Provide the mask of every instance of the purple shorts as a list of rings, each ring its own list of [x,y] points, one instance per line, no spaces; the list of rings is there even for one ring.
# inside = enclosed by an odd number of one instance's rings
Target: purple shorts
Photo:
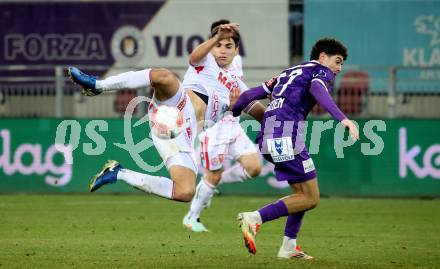
[[[306,148],[304,148],[299,154],[295,154],[293,160],[284,161],[280,162],[275,162],[270,154],[262,154],[265,159],[270,162],[274,164],[275,167],[274,170],[277,181],[286,181],[290,184],[301,183],[312,179],[318,177],[312,160]],[[262,143],[263,139],[261,137],[258,141],[260,152],[262,152]]]

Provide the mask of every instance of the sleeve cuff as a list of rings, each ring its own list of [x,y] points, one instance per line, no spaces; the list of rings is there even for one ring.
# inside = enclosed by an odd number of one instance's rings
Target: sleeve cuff
[[[263,84],[262,82],[262,86],[265,91],[269,94],[271,94],[271,92],[267,87],[264,82]]]

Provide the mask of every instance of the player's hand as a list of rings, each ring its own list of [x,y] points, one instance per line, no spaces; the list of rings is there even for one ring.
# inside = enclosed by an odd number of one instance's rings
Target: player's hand
[[[232,91],[231,89],[229,97],[230,103],[229,108],[231,111],[237,101],[240,95],[240,91],[239,88],[235,87],[236,88],[232,88]]]
[[[229,28],[238,33],[240,29],[240,25],[237,23],[229,23],[231,24],[227,24]]]
[[[217,33],[217,36],[219,40],[226,39],[230,38],[234,36],[235,32],[239,32],[239,24],[237,23],[231,23],[227,24],[223,24],[219,26],[219,29]]]
[[[349,131],[351,138],[355,141],[359,140],[359,132],[355,124],[350,120],[346,118],[347,119],[342,120],[341,123],[344,126],[349,129]]]

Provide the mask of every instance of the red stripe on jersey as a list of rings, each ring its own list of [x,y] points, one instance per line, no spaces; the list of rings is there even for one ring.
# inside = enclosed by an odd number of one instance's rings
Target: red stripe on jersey
[[[177,105],[177,108],[180,110],[182,110],[186,104],[186,92],[183,96],[183,100]]]
[[[209,170],[210,166],[209,158],[208,153],[208,136],[205,136],[205,153],[204,151],[205,157],[205,165],[207,170]]]
[[[195,69],[197,74],[199,74],[204,68],[204,66],[197,66],[193,68]]]

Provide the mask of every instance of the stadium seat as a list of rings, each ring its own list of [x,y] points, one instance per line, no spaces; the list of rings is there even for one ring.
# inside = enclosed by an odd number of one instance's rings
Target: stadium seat
[[[365,100],[367,94],[369,90],[369,82],[368,73],[361,71],[350,71],[343,74],[339,84],[339,88],[337,92],[337,103],[339,107],[345,114],[350,115],[361,115],[364,111],[365,104],[368,100]]]

